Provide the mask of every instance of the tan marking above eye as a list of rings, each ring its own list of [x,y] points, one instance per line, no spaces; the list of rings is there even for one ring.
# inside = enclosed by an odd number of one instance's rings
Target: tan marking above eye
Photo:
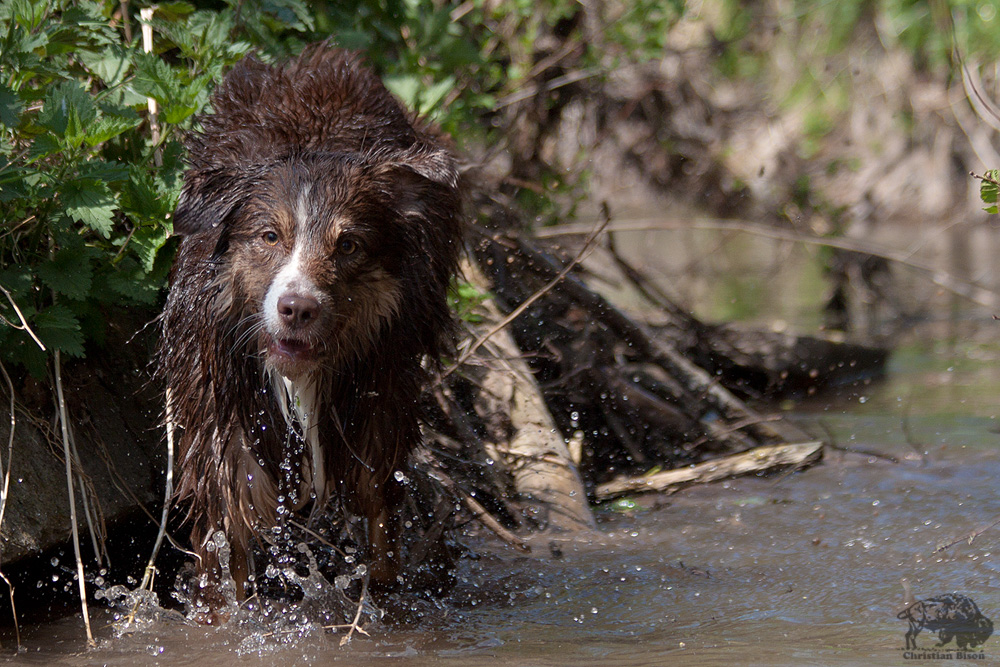
[[[279,237],[277,233],[273,230],[269,230],[264,232],[261,237],[265,244],[272,246],[276,245],[279,241]]]

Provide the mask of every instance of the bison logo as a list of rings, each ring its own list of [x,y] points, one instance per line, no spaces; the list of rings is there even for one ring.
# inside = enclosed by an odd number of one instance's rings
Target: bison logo
[[[897,618],[908,621],[909,627],[905,635],[906,649],[916,649],[916,637],[922,630],[937,631],[939,641],[936,647],[942,647],[954,639],[959,650],[964,650],[977,647],[985,642],[993,633],[993,622],[983,615],[976,604],[971,598],[958,594],[947,594],[915,602],[898,614]]]

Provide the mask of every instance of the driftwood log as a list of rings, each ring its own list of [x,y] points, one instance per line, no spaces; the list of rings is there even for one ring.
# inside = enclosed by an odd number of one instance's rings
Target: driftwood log
[[[697,364],[666,335],[625,314],[583,283],[580,271],[565,271],[570,262],[565,255],[549,250],[519,231],[518,218],[494,199],[481,198],[479,219],[485,221],[476,231],[473,257],[487,279],[494,300],[503,312],[522,310],[509,327],[541,388],[547,406],[564,440],[579,449],[578,465],[590,497],[597,499],[596,488],[620,475],[636,475],[655,467],[676,468],[763,446],[814,442],[813,438],[779,416],[760,414],[726,387],[729,376]],[[662,313],[675,315],[672,321],[678,329],[694,330],[694,338],[702,341],[711,330],[660,297]],[[724,345],[731,340],[717,337]]]
[[[596,488],[595,497],[601,501],[625,495],[648,492],[672,493],[687,485],[717,481],[746,474],[790,469],[797,470],[817,462],[822,456],[823,442],[763,446],[741,453],[722,457],[686,468],[663,471],[642,476],[617,478]]]

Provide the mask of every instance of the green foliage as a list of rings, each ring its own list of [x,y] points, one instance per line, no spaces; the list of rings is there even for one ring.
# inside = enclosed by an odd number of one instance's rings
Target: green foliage
[[[923,0],[884,0],[886,22],[900,43],[912,52],[918,65],[924,68],[941,67],[950,67],[957,47],[960,56],[993,61],[1000,53],[1000,43],[996,38],[1000,25],[1000,17],[996,0],[956,0],[927,2]]]
[[[318,0],[206,0],[120,3],[116,0],[6,0],[0,8],[0,362],[14,362],[37,374],[44,374],[47,357],[24,331],[14,305],[47,348],[82,357],[87,342],[101,340],[105,319],[121,306],[156,306],[173,256],[170,217],[179,195],[183,165],[180,135],[208,105],[212,87],[232,64],[253,50],[265,61],[297,53],[308,43],[326,39],[365,52],[390,89],[410,107],[434,119],[463,146],[468,142],[493,143],[505,128],[502,113],[517,103],[519,92],[542,80],[547,67],[564,65],[560,57],[540,68],[550,54],[539,51],[539,41],[556,33],[578,73],[597,78],[622,61],[654,57],[663,49],[668,31],[684,10],[683,0],[645,0],[621,4],[614,15],[596,16],[604,25],[586,29],[583,6],[569,0],[445,3],[435,0]],[[571,190],[575,185],[554,171],[540,175],[540,191],[522,190],[537,212],[551,207],[551,192]],[[145,53],[140,35],[140,8],[153,7],[153,51]],[[470,318],[478,297],[459,285],[455,292],[456,308]],[[148,100],[159,105],[155,124]]]
[[[243,2],[208,12],[181,1],[158,6],[155,16],[156,47],[153,53],[142,52],[137,15],[123,18],[119,2],[88,0],[14,0],[0,5],[0,288],[0,361],[18,363],[37,375],[45,373],[46,357],[21,327],[14,305],[48,349],[83,357],[87,341],[102,338],[104,317],[123,305],[155,305],[172,259],[169,218],[179,195],[182,168],[179,133],[208,102],[211,87],[227,68],[256,45],[275,43],[283,33],[312,29],[304,4],[295,0]],[[147,97],[159,102],[158,135],[154,142]],[[244,18],[241,25],[236,15],[241,5]],[[125,21],[136,34],[129,39]]]
[[[989,170],[981,177],[980,194],[982,202],[989,205],[983,209],[988,213],[993,214],[998,214],[998,195],[1000,195],[1000,170]]]
[[[452,309],[462,321],[478,325],[483,319],[479,311],[480,307],[489,295],[480,291],[473,285],[462,280],[454,279],[449,287],[448,299]]]

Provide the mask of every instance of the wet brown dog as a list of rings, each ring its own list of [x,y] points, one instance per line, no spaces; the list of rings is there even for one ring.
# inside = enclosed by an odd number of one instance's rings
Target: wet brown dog
[[[202,130],[187,139],[190,166],[174,219],[174,232],[182,237],[164,315],[159,370],[168,387],[169,414],[179,430],[179,499],[188,502],[193,544],[209,604],[221,604],[219,563],[209,542],[216,531],[223,530],[231,546],[231,569],[241,598],[248,575],[248,551],[253,540],[266,540],[287,514],[323,506],[337,494],[348,511],[367,520],[370,571],[374,582],[391,585],[397,578],[399,556],[397,516],[403,493],[395,473],[406,468],[409,453],[420,443],[418,399],[426,375],[421,360],[438,357],[452,321],[445,293],[456,266],[462,235],[456,160],[424,125],[410,117],[355,55],[320,45],[280,68],[249,58],[241,61],[227,76],[212,98],[213,113],[201,118]]]

